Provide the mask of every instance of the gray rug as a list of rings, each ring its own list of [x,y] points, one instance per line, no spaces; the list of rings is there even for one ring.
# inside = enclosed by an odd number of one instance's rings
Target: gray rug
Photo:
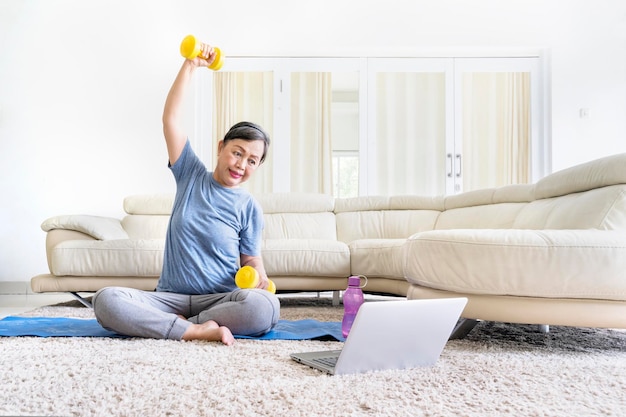
[[[450,341],[435,367],[336,377],[328,376],[291,361],[289,352],[340,348],[342,343],[325,341],[239,341],[232,347],[211,343],[132,339],[58,338],[0,338],[0,376],[4,384],[0,394],[0,415],[57,416],[278,416],[503,416],[626,416],[626,331],[552,326],[549,334],[538,333],[537,327],[484,322],[478,324],[466,339]],[[341,320],[342,307],[333,307],[329,299],[281,298],[283,319],[294,320],[309,318],[331,321]],[[37,316],[93,317],[91,310],[68,303],[62,305],[40,308],[26,315]]]

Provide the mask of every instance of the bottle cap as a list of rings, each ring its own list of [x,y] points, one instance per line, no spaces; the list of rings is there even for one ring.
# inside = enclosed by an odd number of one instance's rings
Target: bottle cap
[[[350,276],[348,279],[348,285],[352,287],[360,287],[361,283],[361,281],[360,276]]]

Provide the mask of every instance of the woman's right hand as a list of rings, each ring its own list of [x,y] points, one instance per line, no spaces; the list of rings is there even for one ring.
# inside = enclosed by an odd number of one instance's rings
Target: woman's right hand
[[[194,64],[198,67],[203,66],[207,67],[211,65],[215,60],[217,55],[215,49],[211,46],[202,42],[200,50],[201,50],[198,56],[192,60]]]

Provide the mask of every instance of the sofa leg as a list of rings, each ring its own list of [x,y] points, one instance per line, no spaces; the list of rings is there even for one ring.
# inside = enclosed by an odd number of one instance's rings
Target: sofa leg
[[[333,292],[332,306],[339,306],[340,304],[340,291],[336,290]]]
[[[461,339],[465,338],[476,325],[478,322],[478,320],[462,318],[460,318],[455,327],[451,333],[449,340],[456,339]]]
[[[88,301],[75,292],[70,292],[71,295],[75,297],[78,301],[86,307],[89,308],[93,308],[92,304]]]

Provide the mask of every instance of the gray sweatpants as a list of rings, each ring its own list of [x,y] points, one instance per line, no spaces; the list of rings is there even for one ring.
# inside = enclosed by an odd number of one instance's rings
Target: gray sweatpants
[[[127,336],[151,338],[181,340],[184,333],[192,323],[198,324],[211,320],[229,328],[234,335],[260,336],[272,329],[279,319],[280,305],[278,298],[270,292],[258,289],[238,290],[229,293],[202,295],[188,295],[165,292],[153,292],[121,287],[108,287],[100,290],[93,296],[92,303],[97,320],[104,328]],[[183,315],[187,320],[177,317]]]

